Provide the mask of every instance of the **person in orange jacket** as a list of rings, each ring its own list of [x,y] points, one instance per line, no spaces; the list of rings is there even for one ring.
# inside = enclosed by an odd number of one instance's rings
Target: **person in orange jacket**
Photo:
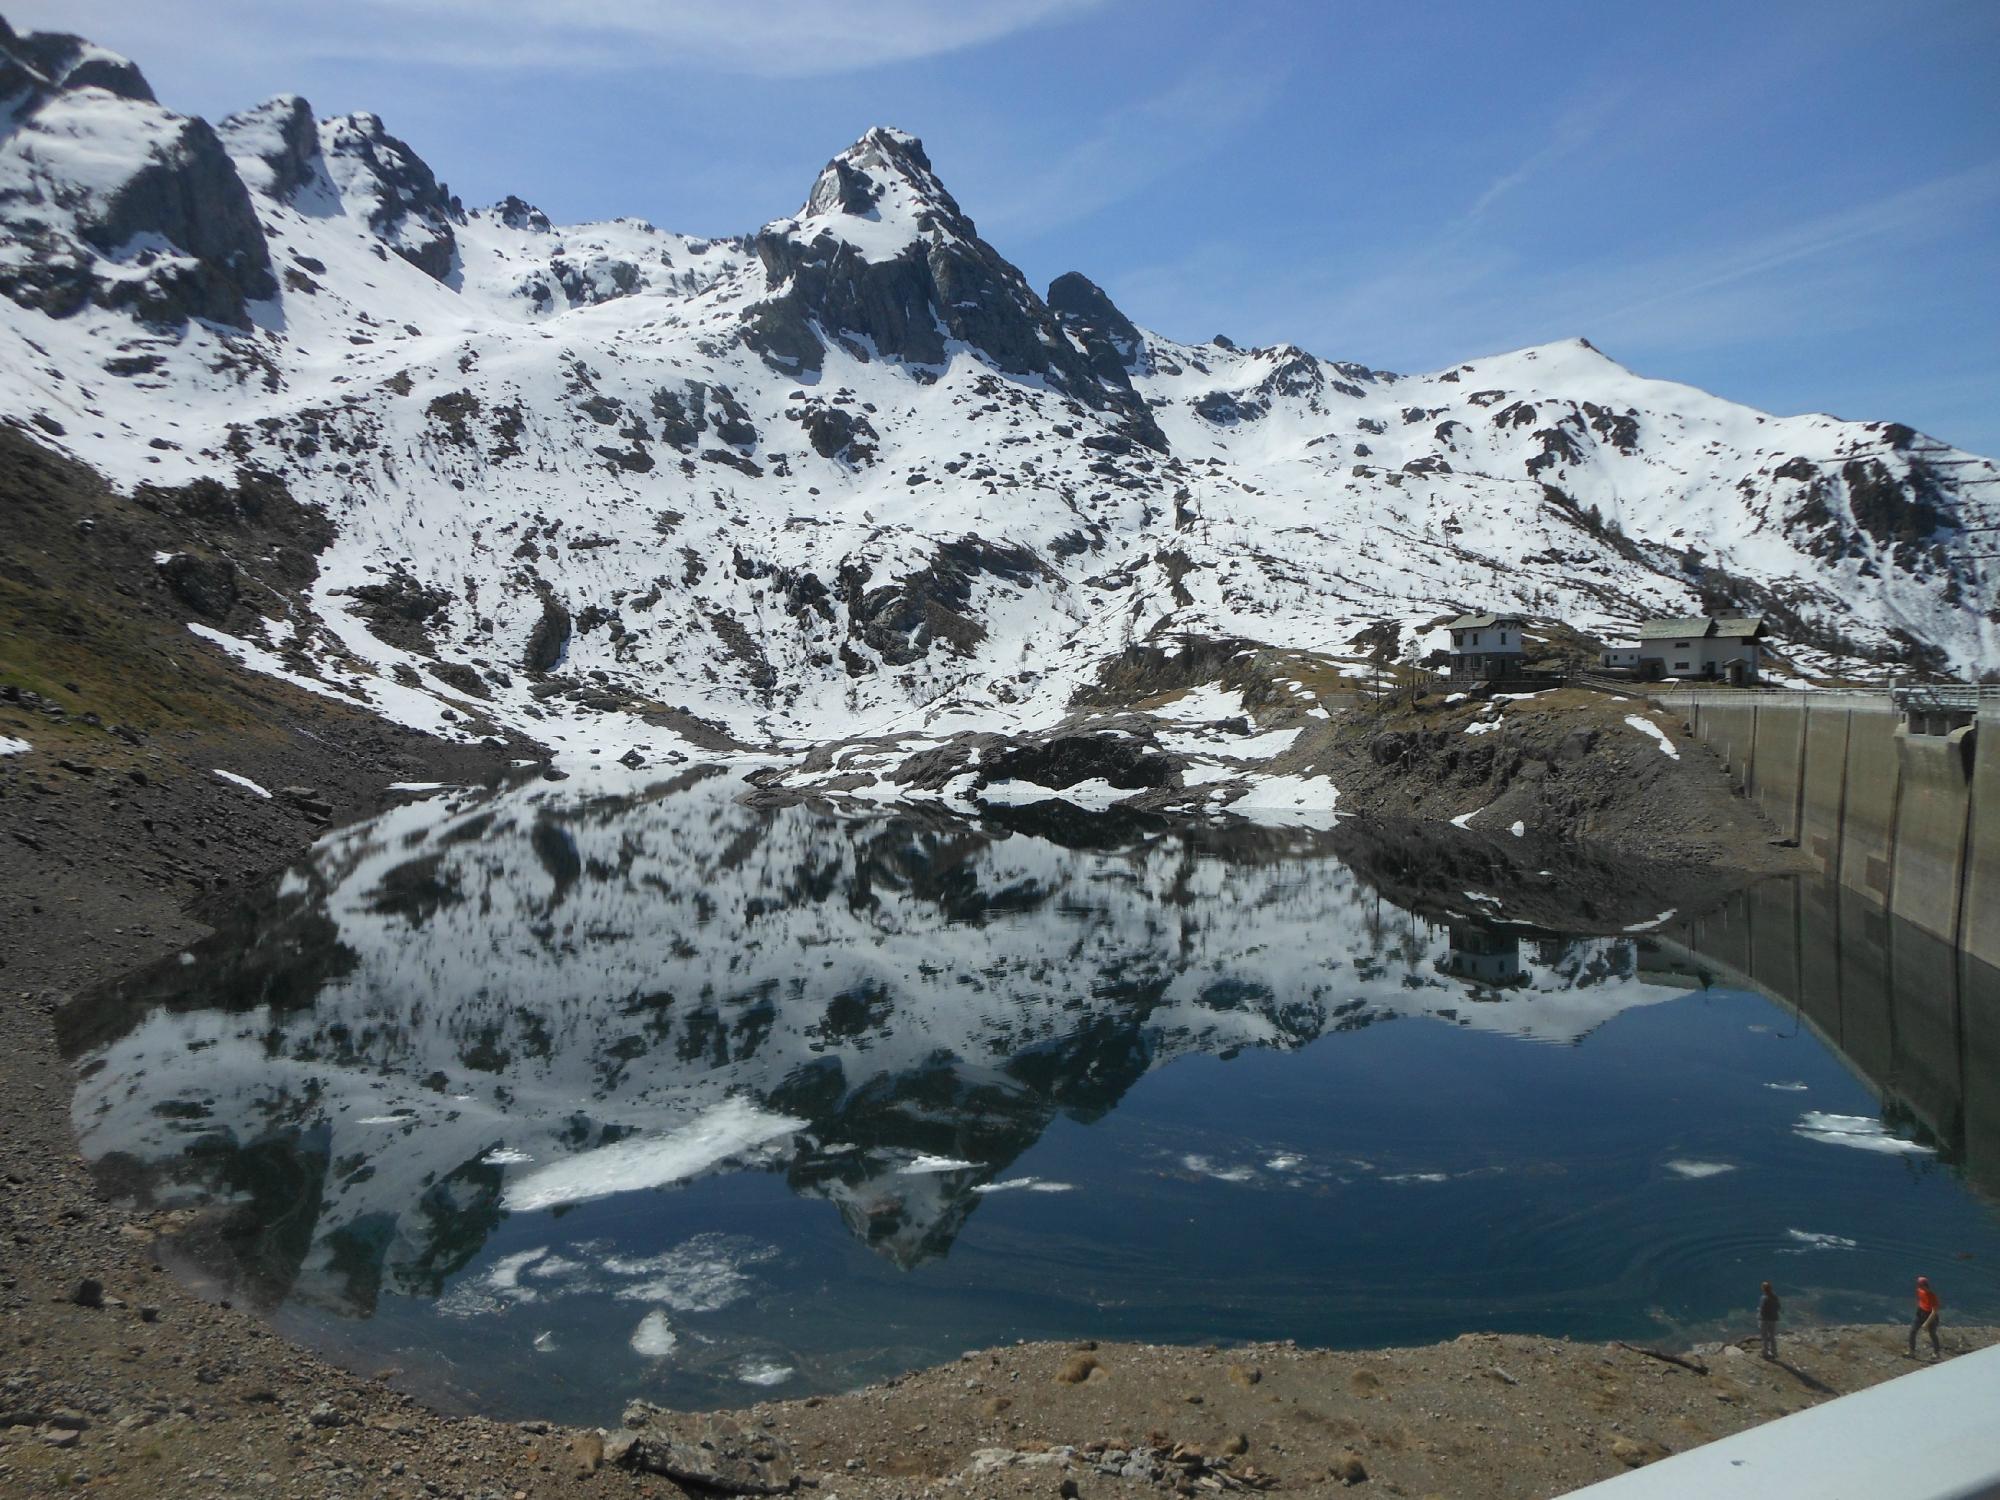
[[[1925,1276],[1916,1277],[1916,1312],[1909,1334],[1909,1357],[1915,1358],[1918,1333],[1927,1330],[1933,1349],[1932,1361],[1941,1359],[1941,1344],[1939,1334],[1939,1317],[1940,1301]]]

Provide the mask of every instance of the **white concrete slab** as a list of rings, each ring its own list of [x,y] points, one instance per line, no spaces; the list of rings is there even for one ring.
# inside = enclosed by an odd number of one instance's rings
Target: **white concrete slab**
[[[2000,1345],[1945,1361],[1571,1493],[1606,1500],[1779,1500],[1783,1497],[1817,1500],[1969,1500],[2000,1496]]]

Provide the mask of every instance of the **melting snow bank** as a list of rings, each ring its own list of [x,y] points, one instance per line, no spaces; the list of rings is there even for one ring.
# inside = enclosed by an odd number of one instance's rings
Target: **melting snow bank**
[[[1277,775],[1254,779],[1250,791],[1227,805],[1229,809],[1258,822],[1331,827],[1339,794],[1326,776]]]
[[[1663,753],[1675,760],[1679,760],[1679,752],[1677,747],[1665,732],[1655,723],[1649,719],[1638,715],[1628,715],[1623,719],[1626,725],[1654,739]]]
[[[6,756],[26,753],[32,749],[31,743],[25,740],[6,736],[0,736],[0,756]]]
[[[221,779],[251,792],[260,798],[268,800],[272,797],[272,793],[254,781],[239,774],[217,768],[211,773]]]
[[[743,1098],[732,1098],[692,1123],[658,1138],[621,1141],[530,1172],[508,1185],[503,1200],[507,1209],[522,1213],[683,1181],[782,1135],[804,1128],[805,1122],[761,1110]]]
[[[1814,1111],[1804,1114],[1793,1128],[1798,1135],[1827,1143],[1892,1154],[1930,1154],[1930,1148],[1891,1134],[1880,1121],[1866,1117]]]

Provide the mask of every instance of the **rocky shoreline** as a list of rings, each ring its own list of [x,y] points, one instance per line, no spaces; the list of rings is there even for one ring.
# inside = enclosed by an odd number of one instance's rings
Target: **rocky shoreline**
[[[285,860],[328,823],[370,812],[392,781],[472,781],[504,775],[513,750],[451,746],[398,731],[274,684],[258,687],[275,728],[120,737],[14,696],[7,726],[38,722],[36,750],[0,761],[0,835],[9,845],[0,891],[7,936],[0,1027],[0,1221],[9,1253],[0,1277],[0,1314],[12,1359],[0,1382],[0,1487],[11,1493],[200,1494],[261,1493],[468,1497],[812,1488],[855,1495],[1227,1492],[1376,1486],[1390,1494],[1549,1495],[1908,1369],[1894,1328],[1819,1328],[1788,1337],[1784,1364],[1763,1364],[1734,1344],[1708,1344],[1700,1373],[1628,1349],[1517,1335],[1472,1335],[1435,1347],[1330,1353],[1274,1344],[1230,1349],[1040,1344],[984,1351],[853,1395],[764,1404],[712,1421],[634,1409],[624,1429],[592,1431],[437,1414],[397,1388],[398,1371],[355,1374],[290,1345],[245,1310],[207,1301],[163,1269],[153,1223],[110,1202],[73,1152],[67,1112],[71,1081],[54,1048],[50,1019],[65,997],[187,943],[203,931],[199,909]],[[1951,1330],[1953,1353],[1994,1341],[1995,1330]],[[216,765],[259,785],[299,790],[266,798],[212,773]]]

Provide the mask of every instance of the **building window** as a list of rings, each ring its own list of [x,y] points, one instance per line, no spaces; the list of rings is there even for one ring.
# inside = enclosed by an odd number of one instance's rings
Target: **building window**
[[[1675,671],[1683,671],[1688,670],[1690,665],[1688,661],[1677,661],[1674,665]]]

